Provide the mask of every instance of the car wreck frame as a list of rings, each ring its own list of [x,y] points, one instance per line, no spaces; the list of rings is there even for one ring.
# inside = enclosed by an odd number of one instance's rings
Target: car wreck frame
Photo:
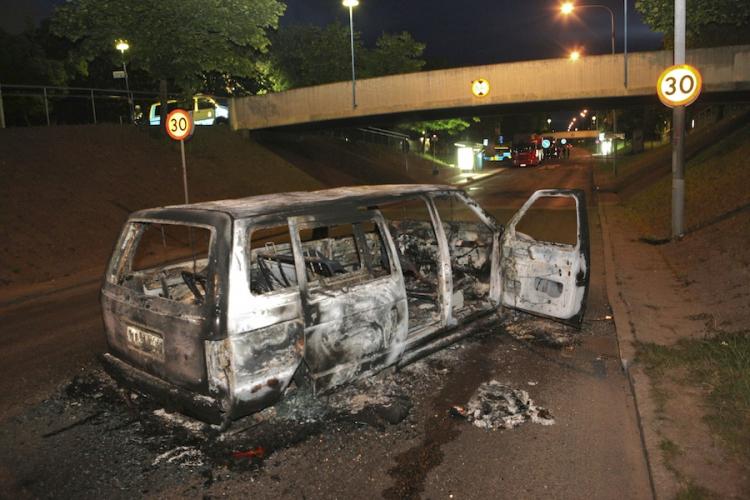
[[[580,326],[585,309],[590,263],[585,197],[579,190],[537,190],[504,228],[462,190],[444,185],[394,185],[339,188],[320,191],[277,194],[143,210],[130,215],[114,251],[103,282],[101,297],[108,350],[101,358],[105,369],[121,386],[151,395],[164,404],[211,423],[228,425],[232,420],[270,406],[279,400],[292,382],[310,383],[317,394],[388,367],[399,367],[454,342],[471,331],[460,327],[507,307]],[[576,201],[576,243],[567,245],[536,240],[516,230],[517,223],[538,199],[566,197]],[[140,252],[148,256],[155,252],[144,247],[144,231],[157,230],[165,249],[169,242],[164,229],[185,228],[189,253],[170,253],[168,261],[140,263]],[[471,220],[445,220],[445,203],[455,204],[471,215]],[[403,207],[419,207],[422,220],[390,216],[406,212]],[[201,250],[196,250],[197,233],[204,233]]]

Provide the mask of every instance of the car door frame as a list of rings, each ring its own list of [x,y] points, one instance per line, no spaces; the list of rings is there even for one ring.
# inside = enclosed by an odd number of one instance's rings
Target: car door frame
[[[318,393],[394,364],[399,360],[405,348],[408,331],[408,310],[405,286],[395,247],[383,217],[378,210],[360,210],[346,207],[336,213],[296,216],[288,218],[304,322],[304,359],[314,391]],[[327,290],[325,294],[317,290],[318,297],[314,297],[307,278],[306,265],[300,234],[301,229],[312,226],[343,224],[352,224],[366,221],[374,221],[380,232],[385,249],[388,253],[389,274],[339,289]],[[361,357],[334,363],[333,358],[326,360],[324,352],[330,349],[332,339],[325,334],[338,328],[343,335],[332,340],[340,346],[345,342],[355,343],[355,336],[369,328],[380,328],[384,341],[380,350]],[[387,295],[369,294],[371,309],[363,309],[357,299],[364,295],[365,288],[371,288],[370,292],[383,292]],[[369,318],[369,325],[353,324],[347,316],[351,314]],[[319,305],[326,302],[336,311],[324,311]],[[360,252],[361,240],[354,234],[354,242]],[[326,323],[330,327],[323,328]],[[343,344],[345,348],[351,344]]]
[[[501,302],[503,306],[559,321],[579,328],[585,312],[588,293],[591,261],[587,210],[585,194],[582,190],[572,189],[547,189],[537,191],[532,195],[508,222],[501,240],[501,248],[500,277],[502,286],[501,295]],[[577,227],[575,246],[535,240],[528,238],[519,239],[515,227],[536,201],[547,197],[566,197],[575,199]],[[529,279],[535,279],[534,289],[539,292],[538,287],[543,281],[556,283],[562,286],[560,295],[556,297],[548,294],[547,304],[530,300]],[[543,267],[544,262],[553,270],[557,270],[555,281],[548,279],[554,272],[541,276],[530,275],[519,276],[519,268]],[[569,310],[557,311],[564,299],[552,301],[567,294]],[[570,258],[570,262],[550,262],[554,260],[560,260],[566,256]],[[574,287],[574,293],[567,291],[570,287]]]

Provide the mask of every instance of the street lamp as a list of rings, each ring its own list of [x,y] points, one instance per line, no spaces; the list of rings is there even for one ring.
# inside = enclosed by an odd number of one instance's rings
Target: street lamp
[[[615,55],[615,31],[614,14],[611,8],[604,5],[590,5],[586,4],[577,6],[571,1],[567,1],[561,4],[560,9],[561,13],[566,16],[572,14],[575,8],[600,8],[605,9],[609,12],[611,21],[611,53]],[[628,0],[623,0],[623,43],[624,65],[624,85],[627,89],[628,83],[628,64],[627,60],[628,48],[627,40],[628,16]]]
[[[579,50],[572,50],[569,55],[569,59],[574,62],[579,60],[581,55]]]
[[[613,56],[615,53],[615,33],[614,14],[612,10],[608,7],[603,5],[584,5],[576,6],[571,2],[564,2],[560,7],[561,13],[564,15],[568,15],[572,14],[575,8],[600,8],[605,9],[609,12],[611,20],[611,49]]]
[[[627,88],[628,84],[627,44],[627,12],[628,14],[627,4],[628,0],[623,0],[623,5],[624,45],[624,73],[623,77],[624,87]],[[611,54],[615,55],[615,29],[614,14],[611,8],[604,5],[594,4],[585,4],[577,7],[581,8],[601,8],[606,10],[610,13],[611,27]],[[570,0],[560,5],[560,10],[563,15],[571,15],[576,7]],[[615,136],[614,140],[616,144],[617,120],[616,109],[612,109],[613,119],[613,132]],[[616,155],[616,147],[614,148],[613,171],[617,176]]]
[[[357,108],[356,97],[356,84],[355,65],[354,42],[353,19],[353,8],[359,5],[359,0],[343,0],[342,5],[349,8],[350,30],[351,54],[352,80],[352,98],[353,108]]]
[[[130,48],[128,41],[121,39],[115,40],[115,46],[116,50],[120,51],[122,56],[122,62],[127,94],[130,117],[132,124],[134,121],[134,112],[133,99],[129,89],[129,82],[124,53]]]

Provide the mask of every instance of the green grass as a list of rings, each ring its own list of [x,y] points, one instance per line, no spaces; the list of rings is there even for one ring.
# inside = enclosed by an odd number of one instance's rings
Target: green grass
[[[638,360],[642,362],[652,380],[657,381],[676,369],[687,369],[688,378],[678,380],[679,383],[689,384],[706,389],[708,393],[705,420],[712,432],[716,434],[727,449],[738,456],[745,464],[750,464],[750,331],[738,333],[721,333],[702,339],[683,339],[670,348],[650,343],[641,343],[638,347]],[[668,452],[675,451],[669,445],[661,450]]]
[[[665,157],[669,154],[667,150],[671,150],[671,144],[661,144],[655,147],[650,143],[653,146],[641,153],[635,154],[629,154],[630,147],[618,151],[617,164],[617,178],[613,174],[613,163],[611,159],[606,161],[602,160],[598,161],[595,168],[597,168],[596,177],[600,184],[605,185],[612,183],[616,180],[626,177],[632,173],[638,171],[646,165],[658,161],[660,157]]]
[[[750,203],[750,132],[750,125],[745,125],[704,150],[686,164],[685,185],[685,227],[689,229],[701,226],[734,209]],[[671,176],[667,176],[634,196],[625,203],[635,221],[646,235],[655,238],[664,238],[670,234],[671,214]],[[661,150],[656,148],[653,154]]]
[[[679,491],[675,497],[675,500],[711,500],[717,498],[719,498],[709,490],[693,483],[689,483]]]
[[[674,465],[674,460],[678,457],[683,454],[681,448],[675,443],[669,439],[663,438],[659,444],[665,466],[669,470],[679,479],[682,476]]]

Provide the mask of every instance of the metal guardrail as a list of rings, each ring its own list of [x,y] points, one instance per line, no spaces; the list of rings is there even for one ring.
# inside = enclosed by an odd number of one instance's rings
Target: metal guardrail
[[[15,115],[24,116],[27,121],[24,125],[32,125],[27,112],[35,111],[23,108],[33,106],[33,102],[38,100],[43,106],[43,118],[33,117],[37,121],[52,125],[53,121],[67,123],[90,123],[131,121],[129,106],[130,101],[137,102],[147,105],[159,98],[159,92],[137,91],[129,91],[122,89],[106,89],[98,88],[8,84],[0,83],[0,128],[5,128],[11,124],[6,119],[6,110],[10,104]],[[88,101],[85,111],[74,103]],[[179,98],[175,94],[169,94],[168,98]]]

